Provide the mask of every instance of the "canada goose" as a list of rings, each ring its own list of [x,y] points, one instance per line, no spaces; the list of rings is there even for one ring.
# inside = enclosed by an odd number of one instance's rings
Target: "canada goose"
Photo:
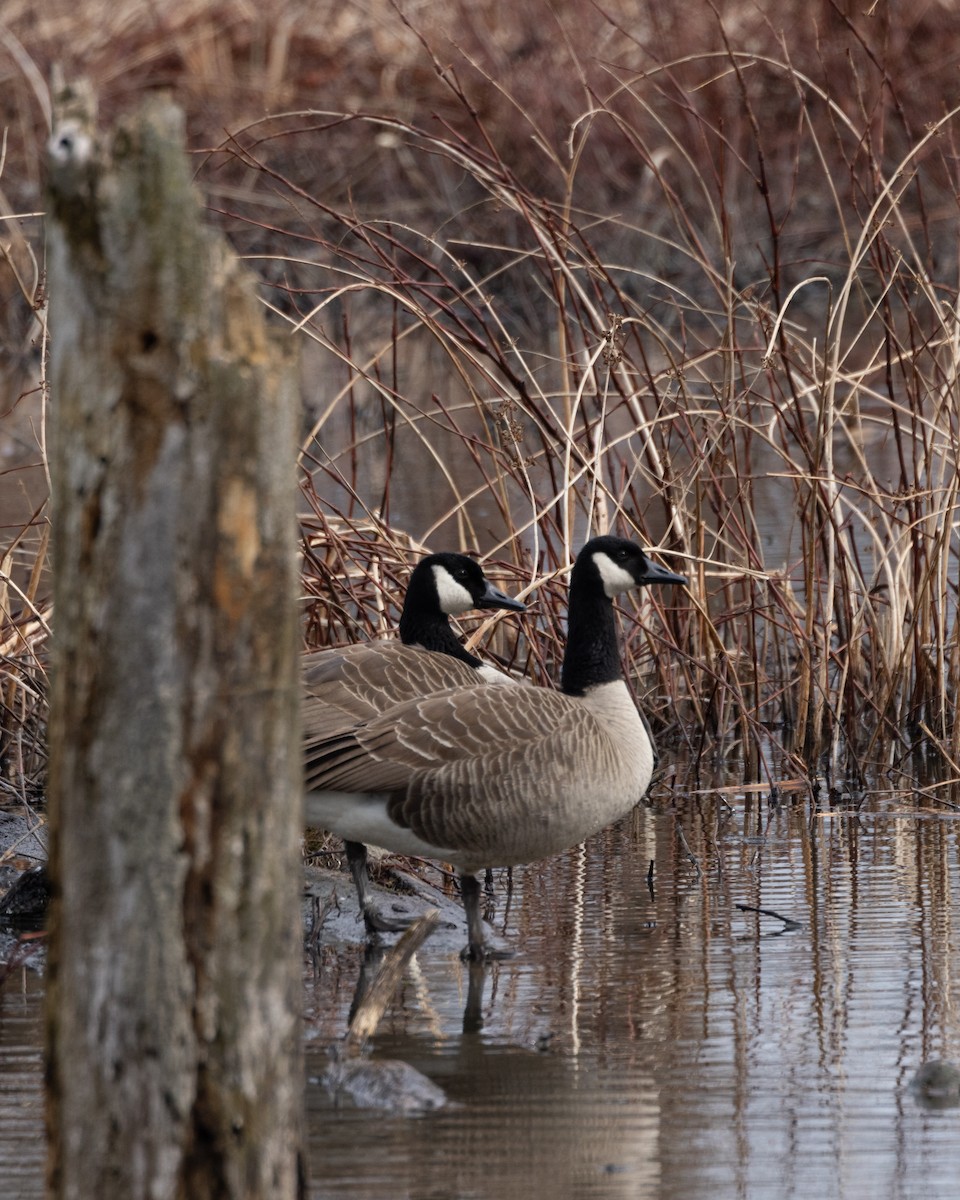
[[[310,736],[323,738],[339,728],[365,720],[401,702],[445,688],[482,682],[517,683],[510,676],[468,652],[455,635],[448,619],[474,609],[501,609],[523,613],[525,605],[493,586],[478,563],[465,555],[448,552],[428,555],[415,566],[407,586],[399,624],[400,641],[376,641],[320,650],[304,656],[302,670],[305,698],[304,725]]]
[[[525,605],[493,586],[478,563],[464,555],[448,552],[429,555],[416,565],[408,583],[399,624],[401,642],[370,642],[318,651],[303,657],[304,698],[302,714],[306,745],[321,743],[406,701],[447,688],[484,683],[516,683],[509,676],[467,652],[450,628],[449,617],[477,608],[525,611]],[[367,900],[367,852],[364,843],[345,838],[345,850],[367,929],[395,929],[398,925],[382,917]]]
[[[641,548],[619,537],[605,536],[591,539],[578,554],[571,576],[567,639],[559,691],[537,687],[460,686],[411,700],[352,728],[308,743],[306,750],[306,821],[340,834],[349,841],[374,843],[398,852],[451,862],[459,868],[468,929],[467,958],[486,958],[476,871],[488,865],[510,866],[542,859],[575,845],[630,811],[645,795],[654,765],[650,740],[621,673],[618,636],[612,600],[620,594],[651,583],[683,584],[687,580],[649,561]]]

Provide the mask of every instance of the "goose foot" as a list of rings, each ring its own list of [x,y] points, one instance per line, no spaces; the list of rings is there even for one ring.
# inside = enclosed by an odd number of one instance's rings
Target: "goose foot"
[[[396,916],[382,912],[368,895],[369,879],[367,868],[367,851],[364,844],[345,840],[345,848],[349,867],[356,889],[361,913],[368,933],[373,934],[383,932],[401,932],[409,927],[422,914],[404,909],[402,902],[390,904]]]
[[[474,964],[487,964],[492,962],[506,960],[516,956],[516,951],[506,946],[492,946],[485,941],[478,944],[471,942],[461,951],[460,957],[462,961]]]
[[[510,958],[516,953],[507,946],[491,944],[487,936],[480,909],[481,884],[475,876],[464,873],[460,876],[461,896],[467,920],[468,932],[468,944],[461,953],[461,960],[474,963],[483,963]]]
[[[397,915],[393,916],[383,912],[371,901],[367,900],[363,905],[362,914],[367,931],[371,934],[385,932],[391,933],[404,931],[412,925],[422,913],[410,912],[404,912],[397,906],[392,906]]]

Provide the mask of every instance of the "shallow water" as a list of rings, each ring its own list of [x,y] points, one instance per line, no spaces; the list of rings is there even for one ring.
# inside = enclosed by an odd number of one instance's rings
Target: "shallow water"
[[[524,871],[501,929],[522,947],[519,956],[488,971],[479,1033],[463,1033],[465,969],[421,951],[418,969],[378,1036],[376,1053],[406,1059],[442,1086],[460,1106],[414,1119],[332,1108],[318,1088],[309,1092],[315,1197],[479,1196],[702,1197],[954,1197],[960,1194],[960,1109],[922,1109],[907,1084],[921,1060],[958,1055],[958,937],[951,918],[960,883],[956,821],[951,817],[856,813],[813,816],[803,807],[770,811],[741,801],[730,810],[705,797],[682,823],[697,865],[689,861],[670,816],[645,812],[560,860]],[[349,971],[318,985],[316,1004],[344,1019]],[[773,910],[788,921],[738,909],[738,903]],[[657,863],[652,895],[646,879],[650,858]],[[319,1054],[309,1055],[314,1074],[323,1069]]]
[[[12,970],[0,990],[0,1194],[12,1200],[25,1200],[43,1195],[44,1141],[42,1073],[42,982],[34,971],[26,968]]]
[[[452,954],[421,949],[375,1039],[375,1056],[404,1058],[441,1086],[454,1103],[438,1112],[403,1117],[334,1106],[318,1082],[306,1088],[313,1198],[444,1197],[748,1198],[943,1199],[960,1195],[960,1108],[925,1110],[907,1085],[920,1062],[960,1056],[960,949],[953,917],[960,890],[959,813],[919,812],[894,798],[872,799],[862,812],[812,813],[809,802],[771,810],[749,796],[707,794],[682,800],[682,817],[646,810],[558,860],[496,878],[494,923],[519,953],[485,972],[479,1004],[469,970]],[[0,1174],[9,1196],[42,1195],[39,984],[26,974],[0,994]],[[306,987],[308,1073],[316,1078],[326,1065],[325,1045],[343,1031],[360,965],[359,947],[325,947]]]

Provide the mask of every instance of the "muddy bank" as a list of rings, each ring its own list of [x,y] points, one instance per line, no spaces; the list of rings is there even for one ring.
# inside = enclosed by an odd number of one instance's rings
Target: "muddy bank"
[[[0,963],[8,960],[24,928],[37,928],[49,900],[49,886],[44,868],[47,860],[49,830],[43,818],[22,808],[0,810]],[[346,871],[306,865],[304,869],[302,908],[304,934],[307,947],[362,945],[368,940],[351,878]],[[438,909],[440,917],[429,941],[442,952],[459,952],[466,942],[464,911],[454,890],[448,893],[398,865],[383,873],[388,885],[371,882],[371,891],[382,911],[397,919],[414,920],[429,909]],[[390,933],[377,935],[385,945],[391,945],[399,935]],[[30,959],[35,967],[42,967],[43,954],[33,954]],[[497,944],[497,937],[491,930],[490,940]]]

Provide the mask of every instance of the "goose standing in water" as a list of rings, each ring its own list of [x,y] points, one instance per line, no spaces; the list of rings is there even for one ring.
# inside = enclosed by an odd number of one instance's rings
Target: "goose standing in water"
[[[492,585],[477,562],[462,554],[448,552],[429,555],[415,566],[407,587],[399,625],[400,641],[369,642],[317,651],[303,657],[303,724],[308,760],[313,748],[407,701],[449,688],[484,683],[517,683],[511,677],[468,652],[456,636],[448,619],[474,609],[498,609],[523,612],[526,606]],[[367,928],[371,931],[403,928],[403,924],[382,916],[368,899],[367,850],[362,841],[344,837],[347,858]]]
[[[457,686],[411,699],[351,728],[306,740],[306,822],[338,833],[348,841],[381,845],[395,852],[452,862],[459,869],[468,929],[467,958],[487,958],[475,872],[488,865],[513,866],[548,857],[576,845],[629,812],[645,795],[654,768],[651,741],[622,675],[613,598],[649,584],[686,584],[686,579],[651,562],[639,546],[616,536],[603,536],[590,540],[579,553],[571,576],[567,638],[559,691],[538,687]]]

